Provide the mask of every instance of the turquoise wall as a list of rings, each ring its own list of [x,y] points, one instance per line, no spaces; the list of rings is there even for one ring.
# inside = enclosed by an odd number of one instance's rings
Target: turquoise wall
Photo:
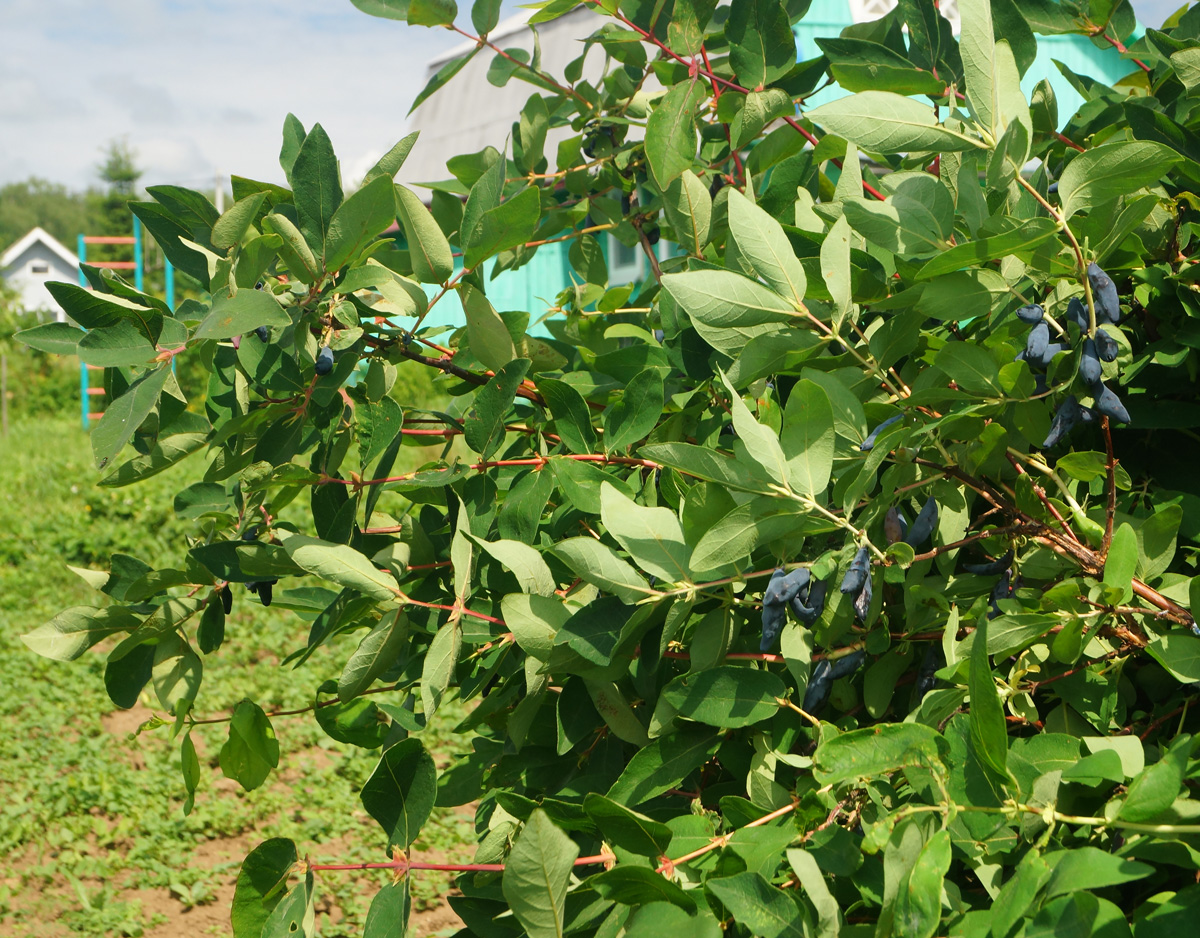
[[[1056,59],[1078,74],[1085,74],[1111,86],[1136,69],[1132,62],[1122,58],[1114,48],[1098,48],[1086,37],[1071,35],[1038,36],[1038,56],[1022,80],[1022,87],[1027,97],[1031,96],[1035,83],[1048,77],[1056,97],[1061,128],[1084,101],[1053,63]],[[815,39],[838,36],[844,27],[852,22],[847,0],[814,0],[804,20],[793,29],[797,42],[798,60],[808,60],[821,54]],[[830,88],[809,99],[808,106],[814,107],[846,95],[841,89]],[[1140,38],[1145,29],[1139,25],[1134,37]]]

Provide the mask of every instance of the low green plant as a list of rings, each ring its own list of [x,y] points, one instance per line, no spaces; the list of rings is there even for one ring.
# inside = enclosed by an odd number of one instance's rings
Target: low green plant
[[[93,288],[51,287],[80,326],[43,326],[22,335],[29,345],[105,365],[112,404],[91,437],[102,490],[121,490],[194,457],[204,475],[175,494],[174,514],[192,527],[176,552],[115,556],[94,603],[65,610],[24,638],[41,655],[72,661],[103,640],[106,692],[121,707],[148,696],[179,752],[186,813],[201,780],[196,736],[219,726],[221,771],[248,792],[264,786],[281,759],[276,729],[299,717],[373,756],[358,799],[378,825],[373,862],[317,863],[282,829],[243,862],[231,914],[237,937],[313,933],[317,891],[346,870],[391,870],[364,921],[368,938],[405,932],[417,877],[455,871],[464,936],[788,935],[1159,936],[1186,926],[1199,903],[1192,703],[1200,676],[1193,565],[1200,522],[1196,488],[1194,205],[1200,8],[1185,11],[1126,50],[1135,23],[1129,4],[960,1],[959,39],[930,0],[915,0],[820,43],[821,57],[798,64],[791,28],[808,6],[767,0],[592,3],[607,18],[560,77],[490,41],[500,5],[481,0],[471,10],[473,48],[441,68],[418,104],[477,55],[493,52],[490,80],[534,86],[506,149],[453,156],[429,206],[392,179],[417,140],[402,139],[346,198],[328,134],[288,116],[280,160],[289,188],[234,177],[235,204],[222,215],[199,193],[165,185],[131,207],[171,260],[212,293],[172,311],[115,277],[88,269]],[[1021,93],[1041,33],[1081,33],[1137,69],[1117,90],[1068,74],[1087,102],[1061,123],[1049,81]],[[529,334],[535,311],[495,311],[488,282],[565,233],[578,283],[556,297],[546,339]],[[263,667],[223,609],[231,594],[233,614],[260,603],[295,614],[295,630],[274,654],[302,706],[264,704],[252,690]],[[432,811],[474,806],[475,855],[428,858]],[[355,0],[369,14],[462,32],[454,3]],[[452,406],[404,408],[390,395],[401,367],[435,370]],[[643,250],[652,275],[639,286],[610,283],[596,231]],[[209,374],[203,409],[190,409],[167,363],[194,356]],[[464,445],[409,472],[397,465],[404,444],[429,442],[428,429]],[[245,663],[244,693],[213,698],[209,671],[217,653]],[[454,702],[461,756],[438,766],[430,727]],[[464,308],[462,328],[435,340],[424,319],[452,291]],[[1102,324],[1117,353],[1079,367]],[[816,108],[805,99],[834,82],[848,95]],[[533,14],[535,25],[575,8],[555,0]],[[397,218],[406,246],[378,237]],[[567,134],[547,156],[549,129]]]

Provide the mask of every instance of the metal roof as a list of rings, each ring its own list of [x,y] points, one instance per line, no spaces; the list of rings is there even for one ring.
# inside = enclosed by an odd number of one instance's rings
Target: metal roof
[[[513,76],[504,87],[496,87],[487,80],[487,72],[497,54],[486,48],[480,51],[448,84],[422,103],[410,117],[409,127],[422,133],[396,179],[408,184],[450,179],[445,160],[456,155],[474,153],[490,145],[502,150],[523,107],[531,95],[541,93],[539,89]],[[544,71],[560,77],[566,65],[583,52],[582,40],[610,20],[581,5],[559,18],[537,26]],[[524,11],[498,25],[488,37],[504,50],[520,48],[531,54],[534,47],[533,32],[527,21],[534,11]],[[472,50],[477,43],[467,41],[430,60],[426,68],[426,82],[447,62]],[[602,48],[592,47],[584,64],[583,79],[595,81],[602,72],[605,54]],[[557,144],[573,133],[569,127],[550,128],[544,150],[553,167]]]

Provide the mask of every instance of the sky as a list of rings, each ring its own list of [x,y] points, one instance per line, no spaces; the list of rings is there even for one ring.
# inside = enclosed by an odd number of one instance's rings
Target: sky
[[[143,172],[142,185],[170,183],[210,191],[219,173],[283,182],[277,159],[284,116],[291,110],[307,126],[319,121],[331,136],[348,184],[361,177],[380,155],[405,134],[407,109],[423,84],[424,62],[463,39],[447,30],[415,27],[362,14],[347,0],[0,0],[0,34],[4,39],[0,65],[0,184],[36,176],[80,190],[96,183],[96,168],[107,141],[124,138],[134,149]],[[1132,0],[1142,24],[1157,27],[1183,0]],[[460,22],[469,24],[469,0],[460,0]],[[517,0],[504,0],[502,17],[515,12]]]

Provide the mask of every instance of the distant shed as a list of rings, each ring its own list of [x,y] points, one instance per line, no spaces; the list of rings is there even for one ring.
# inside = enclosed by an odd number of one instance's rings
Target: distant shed
[[[79,261],[77,256],[41,227],[35,227],[0,256],[0,276],[19,292],[22,307],[28,311],[52,313],[57,321],[66,321],[65,313],[44,285],[49,281],[79,282]]]

